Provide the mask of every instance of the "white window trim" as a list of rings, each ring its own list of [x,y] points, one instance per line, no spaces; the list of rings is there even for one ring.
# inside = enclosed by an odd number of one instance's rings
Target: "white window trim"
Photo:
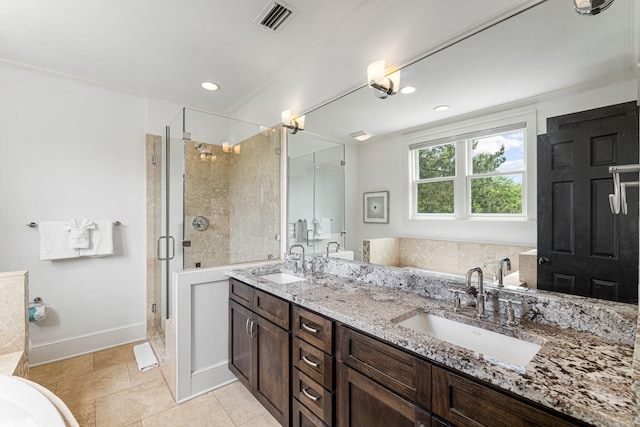
[[[536,184],[536,159],[537,123],[535,110],[517,111],[499,113],[484,117],[480,117],[403,135],[405,157],[409,163],[405,171],[405,219],[412,221],[444,220],[449,221],[500,221],[507,222],[536,220],[535,198],[537,193]],[[525,149],[523,153],[525,168],[524,172],[516,172],[523,175],[523,191],[522,214],[472,214],[466,211],[471,209],[470,200],[470,175],[463,180],[458,179],[454,180],[454,214],[416,214],[417,195],[413,180],[416,164],[415,159],[411,152],[410,146],[422,143],[429,145],[441,145],[447,139],[492,129],[496,129],[522,122],[526,123],[524,139],[525,143]],[[460,165],[468,166],[470,162],[470,150],[463,141],[461,151],[456,146],[456,175],[461,172]]]

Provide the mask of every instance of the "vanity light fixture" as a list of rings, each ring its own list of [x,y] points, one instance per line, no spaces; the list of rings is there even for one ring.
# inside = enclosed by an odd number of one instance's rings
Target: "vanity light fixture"
[[[450,108],[449,107],[448,105],[441,105],[434,107],[434,111],[441,112],[446,111]]]
[[[385,74],[385,60],[378,60],[371,63],[367,68],[367,78],[369,87],[373,88],[375,95],[379,98],[384,99],[391,95],[397,93],[400,87],[400,72],[399,70],[387,76]]]
[[[295,134],[299,131],[303,131],[305,124],[305,115],[300,116],[294,119],[292,118],[291,114],[291,110],[284,110],[281,114],[281,119],[283,126],[289,130],[291,134]]]
[[[612,4],[614,0],[574,0],[574,6],[575,10],[578,14],[583,15],[589,16],[598,14],[602,11],[606,9]]]
[[[204,82],[200,85],[205,89],[210,91],[214,91],[219,90],[220,86],[218,84],[211,82]]]
[[[349,135],[351,137],[359,141],[365,141],[372,137],[374,135],[361,130],[353,133]]]

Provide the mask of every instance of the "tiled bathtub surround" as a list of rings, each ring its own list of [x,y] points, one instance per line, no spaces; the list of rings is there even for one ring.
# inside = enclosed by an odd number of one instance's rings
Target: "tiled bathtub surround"
[[[0,273],[0,374],[15,375],[26,377],[28,372],[28,330],[29,326],[27,318],[28,302],[28,272],[24,271]]]
[[[453,368],[594,425],[605,426],[632,425],[636,412],[632,384],[633,355],[638,315],[637,306],[539,292],[534,294],[523,295],[494,290],[489,292],[524,300],[526,304],[523,326],[515,328],[502,327],[499,320],[488,303],[489,319],[482,322],[484,327],[512,335],[533,336],[545,344],[523,372],[505,365],[488,362],[467,350],[398,326],[397,322],[413,311],[426,309],[448,317],[453,316],[450,292],[446,288],[465,286],[459,279],[433,278],[396,269],[322,257],[308,257],[305,281],[287,285],[277,285],[264,279],[260,275],[281,270],[285,267],[293,267],[294,259],[258,269],[238,269],[229,273],[234,277],[424,356],[435,362]],[[473,323],[473,308],[465,307],[466,319]]]
[[[449,241],[419,238],[392,238],[370,239],[363,241],[363,261],[374,264],[401,267],[412,267],[452,274],[463,275],[472,267],[481,266],[487,261],[510,257],[513,272],[519,270],[519,254],[533,249],[532,247],[520,246]],[[491,277],[490,273],[497,270],[497,266],[492,264],[484,268],[486,278]]]

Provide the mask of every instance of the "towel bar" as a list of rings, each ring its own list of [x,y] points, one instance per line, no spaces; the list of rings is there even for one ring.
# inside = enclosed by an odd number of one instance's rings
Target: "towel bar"
[[[38,223],[32,221],[32,222],[29,223],[25,225],[28,227],[33,228],[37,228],[38,224]],[[114,227],[115,226],[119,226],[123,224],[119,221],[117,220],[113,222]]]

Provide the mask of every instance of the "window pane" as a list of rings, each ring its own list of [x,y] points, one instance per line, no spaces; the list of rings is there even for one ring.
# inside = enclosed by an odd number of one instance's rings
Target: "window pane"
[[[519,171],[524,170],[524,158],[523,154],[524,138],[524,130],[520,130],[472,140],[472,174],[499,172]]]
[[[512,175],[471,179],[471,212],[474,214],[518,214],[522,213],[522,175]]]
[[[455,176],[455,143],[442,145],[419,149],[418,151],[419,173],[419,179],[437,178]]]
[[[418,184],[417,195],[417,213],[454,213],[454,181],[441,181],[437,182],[422,183]]]

